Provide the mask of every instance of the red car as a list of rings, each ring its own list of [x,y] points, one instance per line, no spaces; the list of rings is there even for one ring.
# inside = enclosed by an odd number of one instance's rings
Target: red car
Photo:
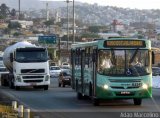
[[[61,72],[59,76],[59,87],[61,87],[61,84],[64,88],[65,86],[66,85],[71,85],[71,75],[66,72]]]

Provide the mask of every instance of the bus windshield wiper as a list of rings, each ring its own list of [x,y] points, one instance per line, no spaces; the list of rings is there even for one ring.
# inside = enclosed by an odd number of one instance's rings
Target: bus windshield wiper
[[[139,48],[137,48],[129,62],[130,63],[132,63],[137,54],[139,50]]]

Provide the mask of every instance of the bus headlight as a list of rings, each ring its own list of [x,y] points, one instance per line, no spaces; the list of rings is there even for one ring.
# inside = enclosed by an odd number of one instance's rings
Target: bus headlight
[[[143,84],[142,87],[144,89],[148,89],[148,85],[147,84]]]
[[[104,89],[108,89],[109,87],[106,83],[103,87]]]
[[[46,74],[45,81],[48,81],[50,77],[51,76],[47,75]]]

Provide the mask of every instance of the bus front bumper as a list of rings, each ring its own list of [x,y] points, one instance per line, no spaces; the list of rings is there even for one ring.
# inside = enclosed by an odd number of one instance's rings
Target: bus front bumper
[[[96,92],[96,96],[94,97],[101,99],[127,99],[142,98],[148,98],[152,97],[152,88],[150,87],[147,89],[126,89],[122,90],[124,89],[114,90],[107,89],[107,90],[101,87],[97,87]]]

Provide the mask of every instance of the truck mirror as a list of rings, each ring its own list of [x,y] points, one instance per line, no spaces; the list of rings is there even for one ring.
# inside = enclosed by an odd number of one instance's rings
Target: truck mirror
[[[10,62],[13,62],[13,53],[10,53]]]
[[[155,55],[153,51],[152,52],[152,64],[155,64]]]

